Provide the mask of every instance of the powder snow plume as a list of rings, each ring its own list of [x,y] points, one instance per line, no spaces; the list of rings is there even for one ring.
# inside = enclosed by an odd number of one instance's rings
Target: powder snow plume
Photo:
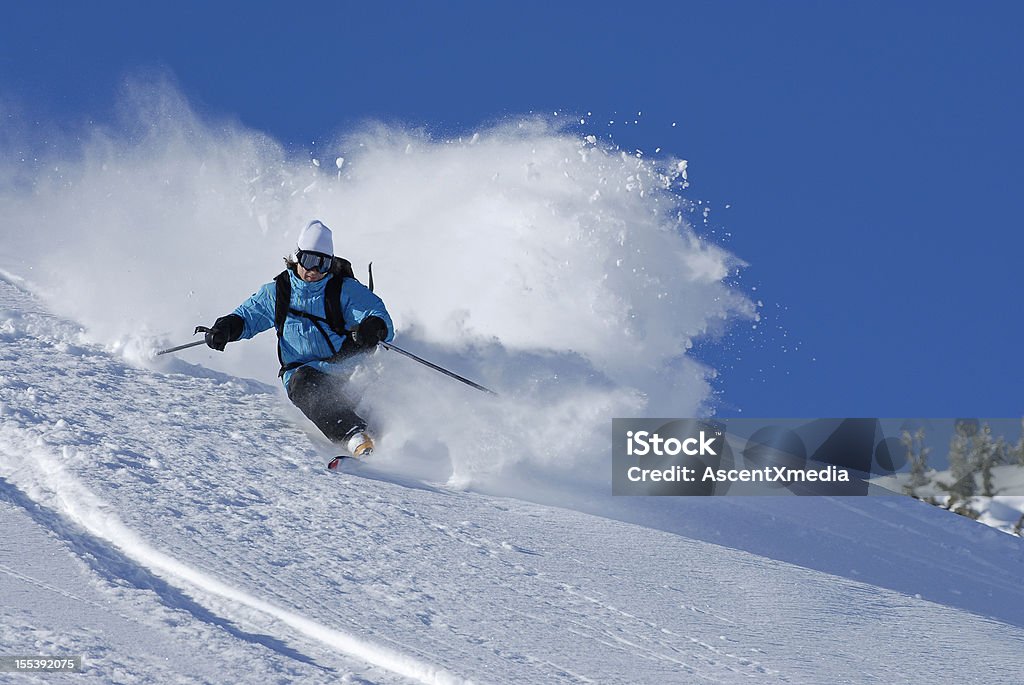
[[[365,388],[364,408],[381,430],[380,464],[459,485],[488,487],[531,473],[606,481],[611,418],[619,416],[689,416],[709,413],[713,370],[686,356],[695,338],[720,330],[729,320],[756,316],[755,305],[724,282],[742,263],[728,252],[697,237],[683,218],[679,159],[638,158],[538,118],[513,119],[451,140],[395,126],[369,124],[320,148],[318,159],[292,152],[263,133],[197,115],[173,86],[135,81],[125,86],[118,123],[47,139],[7,132],[0,179],[1,267],[24,278],[57,313],[82,324],[89,338],[122,349],[139,364],[169,364],[145,351],[192,340],[192,329],[230,311],[280,270],[303,225],[317,217],[334,230],[336,252],[349,258],[363,281],[372,260],[376,286],[396,321],[398,345],[499,391],[495,400],[388,351],[380,351],[358,378]],[[179,353],[182,360],[276,385],[275,335],[271,331],[219,354],[202,347]]]

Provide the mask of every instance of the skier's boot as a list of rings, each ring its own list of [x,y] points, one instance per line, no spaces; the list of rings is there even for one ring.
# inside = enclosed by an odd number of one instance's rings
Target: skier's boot
[[[344,443],[349,454],[337,456],[328,463],[327,468],[333,471],[338,469],[339,465],[344,459],[366,457],[370,456],[373,452],[374,446],[373,439],[364,427],[357,427],[344,439]]]
[[[347,447],[352,456],[357,458],[370,456],[373,452],[374,447],[374,443],[370,435],[365,429],[361,429],[350,435],[347,441]]]

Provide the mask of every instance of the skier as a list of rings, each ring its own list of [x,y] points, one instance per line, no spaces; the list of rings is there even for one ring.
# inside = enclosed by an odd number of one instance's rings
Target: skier
[[[289,398],[332,442],[342,445],[355,458],[372,454],[374,443],[365,420],[354,411],[358,400],[348,383],[354,370],[353,359],[375,349],[379,342],[393,340],[394,326],[382,300],[353,276],[350,262],[334,255],[332,231],[319,220],[314,220],[300,233],[294,254],[284,258],[287,268],[272,282],[266,284],[230,314],[219,318],[206,333],[205,341],[211,349],[223,351],[228,342],[250,338],[273,327],[277,328],[280,374]],[[340,456],[330,462],[328,469],[337,469]]]

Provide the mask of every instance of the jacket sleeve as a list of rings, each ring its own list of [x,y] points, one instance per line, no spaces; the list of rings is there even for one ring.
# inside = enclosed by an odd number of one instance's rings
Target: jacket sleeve
[[[343,285],[341,293],[341,302],[344,321],[347,329],[353,330],[365,319],[371,316],[376,316],[383,320],[387,326],[388,332],[385,341],[390,343],[394,338],[394,324],[382,300],[365,286],[356,280],[347,278]]]
[[[234,310],[233,314],[241,317],[244,322],[244,329],[239,339],[249,339],[261,332],[272,328],[274,324],[276,293],[276,284],[272,282],[264,285],[256,292]]]

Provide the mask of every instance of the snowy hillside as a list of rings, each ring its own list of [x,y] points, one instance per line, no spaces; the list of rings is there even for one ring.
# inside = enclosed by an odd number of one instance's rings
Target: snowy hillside
[[[563,506],[483,494],[403,476],[400,456],[334,476],[323,469],[326,455],[273,388],[177,361],[149,369],[83,340],[79,326],[50,313],[10,275],[0,282],[0,642],[3,654],[85,655],[83,675],[18,675],[17,682],[267,682],[936,683],[1005,683],[1018,681],[1024,644],[1024,551],[1020,540],[909,499],[718,498],[714,500],[613,498],[586,485],[535,494]]]
[[[957,511],[980,522],[1013,535],[1021,536],[1024,525],[1024,495],[997,495],[991,496],[975,495],[965,498],[952,499],[948,490],[957,480],[948,470],[932,471],[926,474],[929,479],[929,484],[913,489],[914,495],[922,500],[949,510]],[[993,467],[993,476],[1001,491],[1017,493],[1024,492],[1024,466],[1013,464]],[[875,479],[876,483],[896,492],[906,492],[910,484],[910,475],[902,474]],[[974,476],[976,492],[983,492],[984,485],[982,475]]]
[[[734,282],[743,262],[695,230],[711,210],[684,198],[686,161],[629,153],[541,120],[510,121],[456,140],[379,125],[322,146],[332,164],[291,153],[266,136],[231,123],[202,121],[176,93],[148,87],[130,95],[115,132],[94,126],[16,148],[0,172],[0,655],[85,655],[83,675],[18,675],[18,682],[727,683],[1018,683],[1024,649],[1023,541],[907,498],[611,497],[608,434],[612,417],[706,415],[714,409],[716,372],[688,352],[733,325],[777,326]],[[216,353],[203,346],[154,360],[152,349],[188,341],[193,328],[228,312],[279,271],[299,228],[316,216],[335,229],[335,245],[362,277],[370,260],[402,346],[501,392],[495,400],[391,353],[379,351],[361,375],[364,410],[381,434],[374,460],[339,475],[325,471],[331,448],[282,396],[271,333]]]

